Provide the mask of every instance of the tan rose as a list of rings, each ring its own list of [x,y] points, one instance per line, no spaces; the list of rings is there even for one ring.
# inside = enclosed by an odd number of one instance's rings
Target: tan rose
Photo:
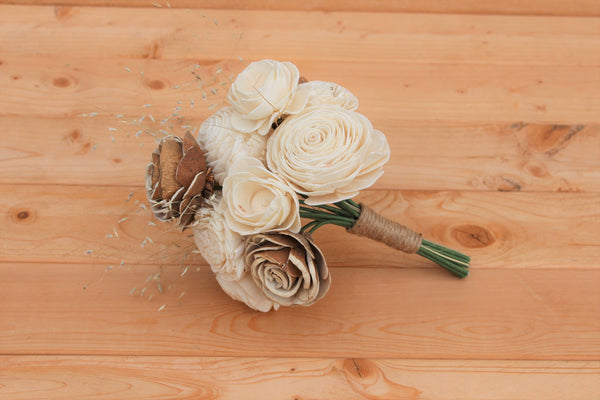
[[[320,251],[308,236],[287,231],[274,233],[260,233],[247,238],[244,252],[247,266],[256,285],[261,288],[265,295],[275,303],[286,306],[295,305],[302,305],[307,306],[313,304],[326,294],[331,284],[331,278],[324,257]]]
[[[319,106],[308,108],[299,114],[287,117],[273,133],[267,141],[267,161],[269,169],[283,178],[297,191],[308,196],[306,204],[315,205],[335,202],[353,197],[361,190],[370,186],[384,173],[382,168],[389,158],[389,147],[384,134],[373,128],[369,120],[360,114],[335,105],[324,104]]]

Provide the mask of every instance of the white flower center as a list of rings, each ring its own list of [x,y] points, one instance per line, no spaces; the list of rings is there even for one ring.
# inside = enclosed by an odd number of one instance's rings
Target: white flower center
[[[272,201],[274,196],[272,192],[266,188],[258,191],[253,194],[250,200],[251,209],[255,212],[262,212],[270,205]]]

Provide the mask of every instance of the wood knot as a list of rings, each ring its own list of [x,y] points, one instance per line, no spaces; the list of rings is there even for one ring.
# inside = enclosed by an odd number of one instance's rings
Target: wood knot
[[[58,77],[53,79],[53,85],[56,87],[64,88],[69,86],[73,83],[72,82],[69,78],[65,77]]]
[[[376,373],[377,369],[376,365],[370,361],[365,359],[360,359],[353,358],[344,360],[343,365],[344,370],[351,376],[362,379],[369,377]]]
[[[78,141],[82,137],[82,133],[78,128],[74,129],[64,137],[65,140],[73,143]]]
[[[480,226],[474,225],[462,225],[452,229],[452,235],[457,242],[463,246],[470,248],[481,248],[486,247],[494,243],[495,239],[490,231]]]
[[[20,224],[33,222],[35,218],[35,215],[31,210],[27,209],[17,209],[12,212],[13,221]]]
[[[72,14],[73,8],[69,6],[55,6],[54,8],[54,12],[56,17],[58,21],[64,20],[72,16]]]
[[[151,89],[156,90],[160,90],[166,87],[165,83],[160,80],[152,80],[147,83],[147,86]]]

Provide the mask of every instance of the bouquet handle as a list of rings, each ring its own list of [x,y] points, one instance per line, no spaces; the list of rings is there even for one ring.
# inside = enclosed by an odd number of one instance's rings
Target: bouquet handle
[[[360,215],[356,221],[352,226],[347,228],[347,232],[360,236],[366,237],[383,243],[393,248],[409,254],[415,253],[424,257],[436,263],[461,278],[466,278],[469,274],[469,269],[470,257],[456,251],[423,239],[421,234],[416,232],[408,227],[386,218],[377,213],[369,207],[360,202]]]

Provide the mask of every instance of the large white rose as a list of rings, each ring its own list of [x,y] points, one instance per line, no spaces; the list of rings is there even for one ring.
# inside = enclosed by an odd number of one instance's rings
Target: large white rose
[[[261,288],[256,285],[253,279],[249,274],[245,274],[239,281],[232,281],[228,280],[222,275],[217,274],[215,278],[225,293],[229,295],[232,299],[243,302],[249,307],[255,310],[263,312],[268,312],[272,307],[275,311],[281,306],[266,297]]]
[[[359,103],[357,97],[347,89],[333,82],[317,81],[312,81],[303,83],[298,86],[298,92],[304,91],[308,97],[306,108],[318,105],[329,104],[335,104],[352,111],[357,110]]]
[[[271,60],[262,60],[251,64],[237,76],[228,93],[228,99],[230,103],[237,112],[231,116],[232,125],[236,130],[246,133],[256,132],[261,135],[265,135],[269,132],[274,121],[283,114],[295,114],[305,107],[307,98],[304,92],[296,96],[296,91],[298,86],[299,72],[296,66],[289,62],[282,62]]]
[[[266,149],[266,137],[259,135],[250,135],[239,132],[234,129],[231,123],[231,117],[235,112],[232,107],[225,107],[218,111],[207,119],[200,127],[198,138],[202,148],[209,167],[213,168],[213,173],[217,182],[222,185],[223,181],[227,175],[230,167],[236,157],[252,157],[264,162]]]
[[[222,212],[229,227],[236,232],[245,235],[255,234],[261,232],[287,230],[298,232],[302,226],[299,214],[299,204],[297,196],[292,189],[286,182],[266,169],[260,161],[252,158],[236,158],[223,184],[223,200],[219,207]]]
[[[198,249],[203,257],[209,264],[213,272],[220,275],[222,280],[238,280],[245,274],[245,262],[243,256],[245,238],[230,229],[227,224],[223,215],[218,209],[221,198],[215,194],[207,201],[207,205],[200,208],[196,214],[196,222],[193,226],[194,239]]]
[[[383,173],[382,167],[389,159],[389,147],[384,134],[373,128],[369,120],[361,114],[348,110],[336,105],[322,105],[305,109],[302,113],[287,118],[273,133],[267,143],[267,162],[270,170],[282,177],[297,191],[308,196],[306,204],[315,205],[335,202],[353,197],[361,190],[371,186]]]

